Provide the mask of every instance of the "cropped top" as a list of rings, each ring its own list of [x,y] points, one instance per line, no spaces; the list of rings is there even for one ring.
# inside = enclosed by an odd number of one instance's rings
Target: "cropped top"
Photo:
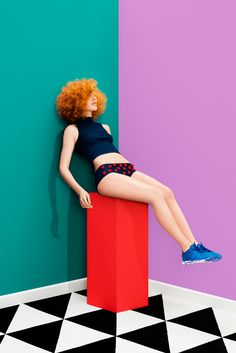
[[[76,121],[75,123],[78,128],[79,132],[78,138],[75,145],[75,151],[84,156],[92,164],[93,160],[98,156],[106,153],[113,152],[120,153],[118,149],[114,146],[113,142],[113,138],[102,125],[102,124],[94,121],[92,117],[88,117],[87,119],[81,120]]]

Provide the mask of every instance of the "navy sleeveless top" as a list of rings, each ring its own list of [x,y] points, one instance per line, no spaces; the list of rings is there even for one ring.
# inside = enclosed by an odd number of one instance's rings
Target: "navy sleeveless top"
[[[108,133],[101,123],[95,122],[92,117],[88,117],[85,119],[76,121],[75,124],[78,128],[79,132],[78,138],[75,145],[75,151],[82,155],[89,160],[89,161],[93,166],[93,160],[98,156],[106,153],[113,152],[120,153],[113,143],[113,139],[112,135]]]

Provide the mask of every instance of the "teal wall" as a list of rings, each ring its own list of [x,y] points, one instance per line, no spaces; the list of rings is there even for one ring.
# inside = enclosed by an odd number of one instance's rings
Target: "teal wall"
[[[94,78],[98,81],[98,87],[105,92],[108,98],[106,111],[99,121],[110,124],[115,144],[118,148],[118,0],[62,1],[44,1],[36,2],[24,1],[2,2],[0,6],[1,39],[1,136],[0,141],[1,157],[0,190],[1,194],[0,213],[1,217],[0,232],[1,247],[0,264],[0,295],[11,293],[86,277],[86,209],[81,208],[78,197],[59,175],[58,166],[61,147],[62,131],[65,125],[57,117],[55,105],[56,96],[67,82],[81,77]],[[88,191],[95,191],[93,171],[88,162],[74,154],[72,158],[71,171],[78,182]]]

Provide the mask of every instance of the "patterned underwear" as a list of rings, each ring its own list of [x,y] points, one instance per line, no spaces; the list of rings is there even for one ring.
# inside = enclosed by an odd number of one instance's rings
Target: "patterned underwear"
[[[136,170],[134,167],[134,163],[107,163],[99,166],[95,173],[95,184],[97,189],[99,183],[102,179],[103,178],[110,173],[114,172],[115,173],[123,174],[124,175],[131,176]]]

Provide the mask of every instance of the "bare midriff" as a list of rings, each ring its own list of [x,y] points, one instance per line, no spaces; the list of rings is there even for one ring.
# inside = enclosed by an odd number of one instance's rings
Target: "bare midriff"
[[[115,152],[109,152],[111,153],[107,153],[100,155],[93,160],[93,164],[95,168],[95,173],[96,171],[100,165],[108,163],[131,163],[119,153]]]

